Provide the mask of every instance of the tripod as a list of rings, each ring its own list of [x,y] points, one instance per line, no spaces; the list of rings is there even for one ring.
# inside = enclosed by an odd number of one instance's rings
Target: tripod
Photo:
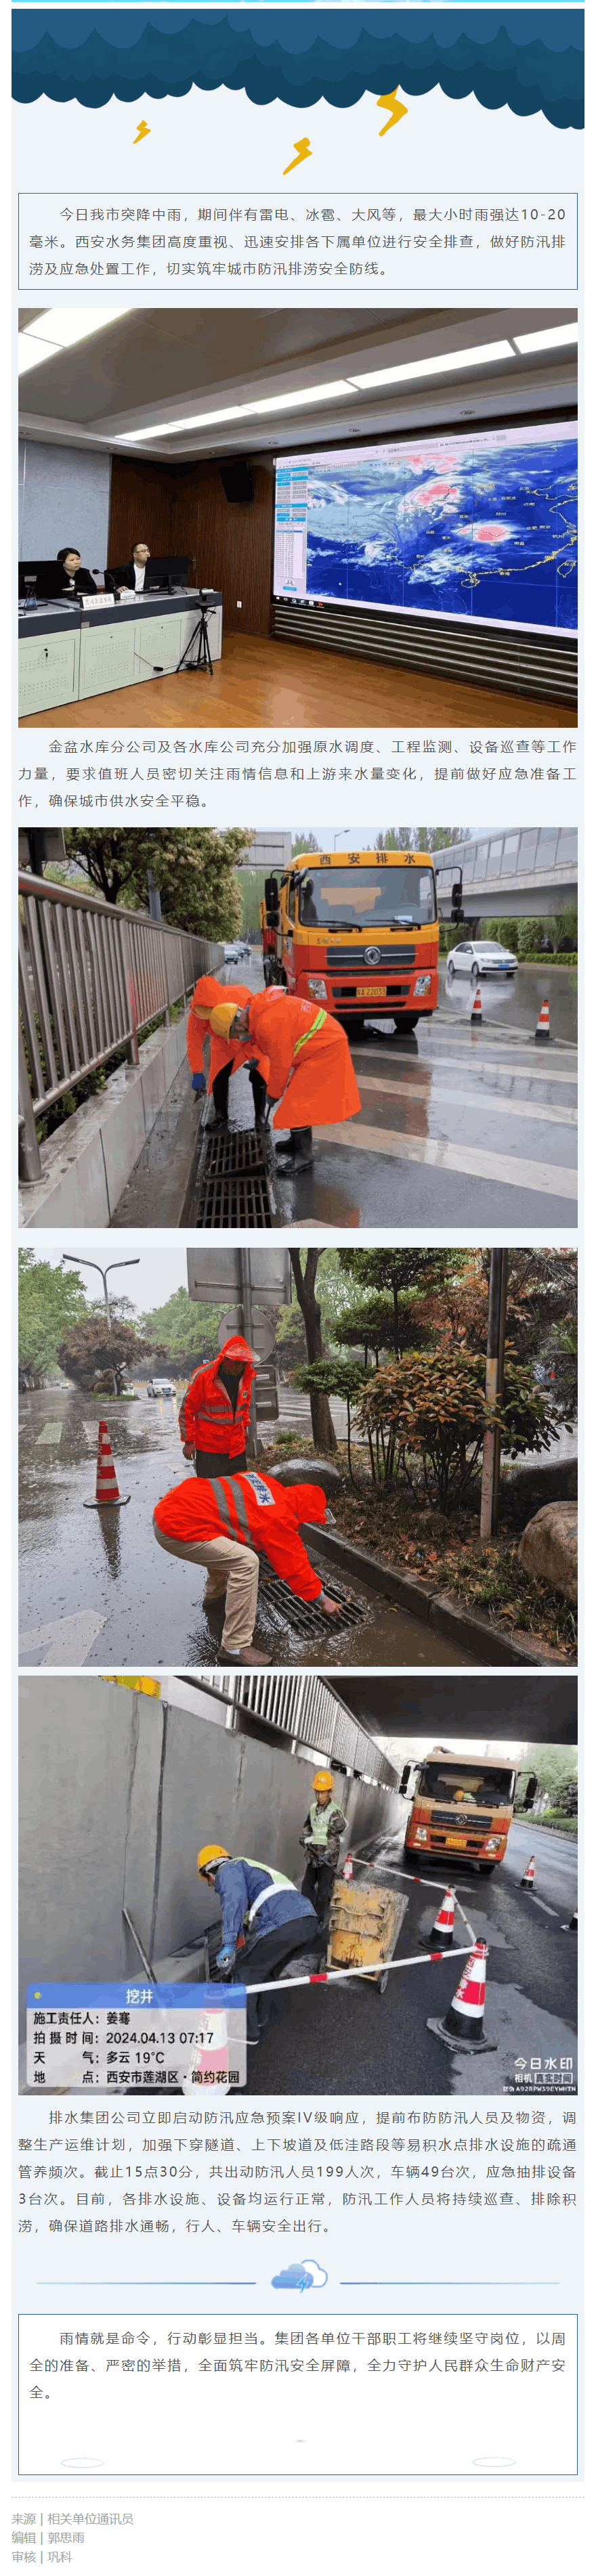
[[[208,637],[208,619],[211,612],[201,603],[199,616],[177,667],[178,672],[183,669],[198,636],[198,648],[196,662],[189,667],[197,670],[208,667],[211,679],[214,677]]]

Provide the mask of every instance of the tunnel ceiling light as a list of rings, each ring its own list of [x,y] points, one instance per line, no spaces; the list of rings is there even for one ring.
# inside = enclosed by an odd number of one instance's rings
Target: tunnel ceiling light
[[[118,307],[88,308],[74,312],[51,310],[42,313],[19,333],[19,375],[44,363],[53,356],[76,345],[110,326],[118,319],[134,310],[133,306],[122,303]]]
[[[514,346],[510,340],[495,340],[493,343],[439,354],[358,376],[353,381],[358,390],[367,390],[385,385],[463,369],[511,358]]]
[[[563,325],[514,337],[514,347],[521,354],[530,353],[534,350],[540,350],[577,345],[578,339],[578,324],[570,322]]]
[[[121,434],[126,444],[134,444],[168,435],[182,435],[201,428],[206,428],[232,420],[249,419],[281,410],[296,408],[332,398],[337,395],[344,397],[354,390],[354,381],[341,379],[333,382],[277,395],[269,394],[252,402],[233,405],[221,410],[203,412],[197,415],[156,423],[139,430]]]

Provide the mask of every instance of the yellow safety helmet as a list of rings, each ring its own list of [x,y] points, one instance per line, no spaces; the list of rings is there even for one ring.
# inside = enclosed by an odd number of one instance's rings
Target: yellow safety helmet
[[[212,1033],[225,1039],[229,1038],[230,1030],[238,1007],[237,1003],[223,1002],[214,1006],[209,1012],[209,1021]]]
[[[329,1790],[333,1789],[334,1783],[333,1775],[329,1770],[323,1769],[317,1772],[314,1776],[312,1784],[314,1791],[321,1790]]]
[[[202,1847],[197,1856],[197,1867],[199,1872],[206,1875],[222,1861],[230,1858],[229,1852],[219,1845],[207,1845]]]

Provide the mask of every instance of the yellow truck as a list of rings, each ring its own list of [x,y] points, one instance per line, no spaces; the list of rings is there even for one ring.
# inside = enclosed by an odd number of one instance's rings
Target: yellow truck
[[[293,859],[281,880],[269,876],[260,910],[265,984],[280,984],[293,994],[322,1004],[357,1037],[366,1018],[393,1019],[396,1029],[409,1033],[420,1018],[431,1017],[437,1005],[439,930],[435,871],[426,852],[319,851]]]
[[[449,1865],[459,1856],[476,1861],[481,1872],[488,1873],[504,1856],[514,1810],[517,1770],[507,1756],[480,1757],[465,1750],[454,1752],[435,1745],[428,1757],[414,1768],[413,1803],[405,1834],[404,1850],[409,1859],[439,1857]],[[405,1764],[400,1783],[401,1794],[412,1796],[412,1764]]]

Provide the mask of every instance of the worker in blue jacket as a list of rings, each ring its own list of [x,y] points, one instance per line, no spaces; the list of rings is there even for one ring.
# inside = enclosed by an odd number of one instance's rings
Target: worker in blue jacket
[[[222,1945],[216,1957],[220,1977],[246,1985],[266,1983],[283,1961],[307,1947],[319,1947],[317,1919],[313,1906],[281,1872],[244,1856],[231,1856],[222,1846],[208,1844],[199,1851],[197,1864],[200,1875],[217,1895],[222,1909]],[[248,2036],[257,2038],[267,2026],[269,1998],[264,1996],[249,2001],[247,2021]]]

